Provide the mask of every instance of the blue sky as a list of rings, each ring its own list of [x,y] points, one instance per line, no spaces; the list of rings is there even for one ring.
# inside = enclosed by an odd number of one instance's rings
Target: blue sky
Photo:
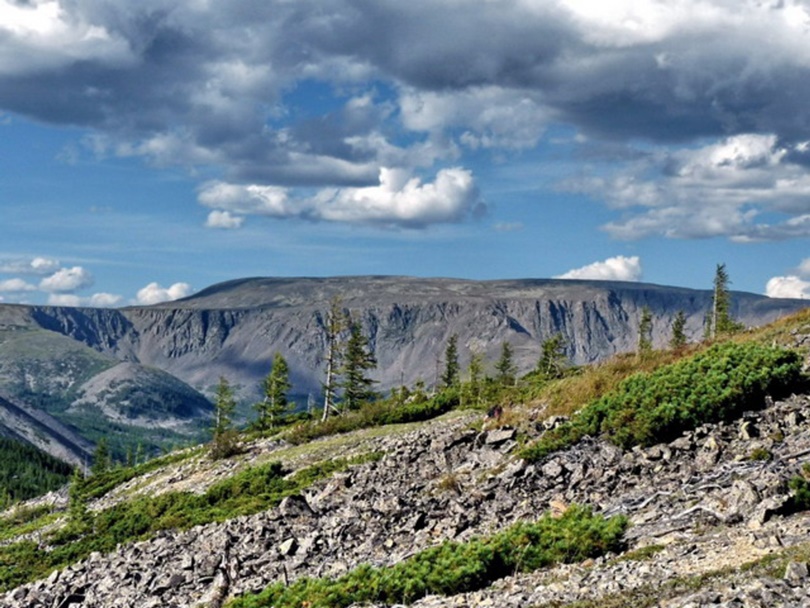
[[[618,279],[708,289],[717,263],[726,263],[735,289],[786,297],[810,297],[810,2],[713,1],[459,0],[325,0],[208,2],[197,0],[0,0],[0,301],[105,306],[151,303],[181,297],[219,281],[248,276],[307,276],[393,274],[481,279],[539,277]]]

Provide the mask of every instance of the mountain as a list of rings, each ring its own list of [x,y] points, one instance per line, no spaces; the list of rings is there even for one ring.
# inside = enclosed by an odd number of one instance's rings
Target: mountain
[[[145,452],[152,453],[176,443],[200,439],[201,421],[211,413],[211,405],[205,397],[168,373],[131,362],[122,362],[66,335],[42,329],[24,317],[17,317],[16,324],[10,324],[8,314],[0,328],[0,433],[26,442],[68,463],[84,466],[91,460],[95,442],[103,436],[107,439],[114,456],[121,459],[140,444]],[[22,309],[29,314],[36,311]]]
[[[569,359],[580,365],[636,348],[640,311],[646,306],[653,315],[653,344],[665,347],[671,332],[671,320],[680,309],[687,315],[686,335],[699,340],[712,292],[637,283],[530,279],[490,281],[371,276],[320,278],[247,278],[214,285],[182,300],[145,307],[109,309],[0,305],[0,396],[28,412],[43,412],[90,442],[107,435],[118,457],[142,444],[151,449],[200,438],[211,410],[203,395],[211,395],[221,375],[227,378],[243,402],[243,416],[260,396],[260,387],[276,351],[288,360],[295,401],[319,400],[326,352],[325,320],[332,298],[339,298],[345,311],[361,322],[379,364],[373,375],[381,392],[422,380],[429,386],[436,382],[448,338],[457,334],[462,370],[475,352],[493,365],[504,341],[511,343],[519,371],[527,372],[536,365],[542,340],[561,333]],[[807,305],[806,301],[772,299],[750,293],[732,293],[732,315],[747,326],[757,326]],[[86,459],[85,448],[72,452],[72,461]],[[66,433],[60,431],[49,441],[55,446]]]
[[[430,386],[436,381],[438,366],[449,336],[457,334],[462,367],[474,351],[493,363],[504,340],[512,343],[518,368],[524,373],[535,366],[542,341],[558,332],[563,336],[568,357],[576,364],[594,362],[636,348],[638,323],[643,306],[653,313],[653,344],[664,347],[669,339],[671,320],[680,309],[687,315],[687,334],[693,339],[701,338],[703,321],[711,301],[711,292],[638,283],[531,279],[491,281],[370,276],[321,278],[247,278],[214,285],[188,298],[147,307],[133,307],[117,310],[41,307],[10,311],[26,317],[26,323],[66,335],[118,360],[135,362],[165,371],[209,395],[220,376],[226,376],[246,400],[256,399],[275,352],[282,352],[289,364],[293,385],[299,401],[320,394],[326,348],[324,322],[332,298],[339,297],[345,310],[361,321],[379,364],[374,377],[381,391],[422,379]],[[757,294],[732,293],[732,315],[747,326],[758,326],[807,305],[807,301],[771,299]],[[0,323],[7,312],[0,306]]]

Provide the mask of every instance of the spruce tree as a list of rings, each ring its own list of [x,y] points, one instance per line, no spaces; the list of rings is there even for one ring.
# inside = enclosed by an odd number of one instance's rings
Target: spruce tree
[[[271,371],[263,382],[264,400],[255,406],[259,414],[258,423],[259,427],[263,429],[271,428],[275,425],[277,418],[281,416],[287,411],[289,404],[287,395],[292,386],[289,380],[289,367],[284,357],[278,351],[274,356]]]
[[[336,374],[340,361],[341,351],[339,341],[341,333],[345,327],[346,317],[342,310],[340,297],[336,296],[331,301],[325,322],[326,342],[327,349],[326,362],[326,376],[324,384],[324,404],[322,416],[322,420],[326,420],[331,412],[340,413],[335,404],[336,398]]]
[[[93,475],[99,475],[104,473],[109,470],[111,463],[110,455],[106,438],[102,437],[97,444],[93,456],[93,460],[92,471]]]
[[[495,368],[497,373],[496,380],[502,386],[513,386],[515,383],[516,368],[513,359],[513,352],[511,346],[508,342],[503,342],[500,357],[496,364]]]
[[[448,388],[458,384],[459,368],[457,342],[457,335],[454,334],[449,337],[445,353],[445,369],[441,379],[443,386]]]
[[[236,436],[232,426],[231,417],[236,407],[236,402],[230,385],[225,377],[220,377],[215,394],[215,415],[213,431],[213,437],[210,454],[213,459],[226,458],[236,452]]]
[[[347,411],[359,408],[362,403],[374,399],[376,394],[371,387],[375,382],[366,375],[368,371],[376,368],[376,360],[369,348],[368,338],[363,335],[360,323],[349,319],[349,335],[343,355],[343,364],[340,370],[342,379],[341,386],[343,390],[342,401],[342,411]]]
[[[731,298],[728,286],[731,282],[727,273],[725,264],[717,264],[713,286],[713,291],[712,308],[708,316],[708,329],[707,333],[709,338],[714,339],[719,335],[733,333],[742,329],[742,325],[734,320],[730,313],[731,305]]]
[[[564,347],[562,335],[558,333],[543,341],[541,348],[541,355],[537,365],[537,371],[543,378],[548,380],[562,377],[568,362],[564,351]]]
[[[653,330],[652,315],[650,310],[646,305],[642,309],[639,323],[638,336],[638,353],[641,355],[647,355],[652,349],[652,328]]]
[[[468,368],[468,374],[469,378],[464,392],[468,403],[474,407],[478,407],[480,404],[483,378],[483,359],[480,353],[474,352],[471,356]]]
[[[670,341],[670,348],[674,350],[678,350],[686,346],[687,340],[685,333],[686,316],[683,310],[679,310],[674,319],[672,325],[672,333]]]

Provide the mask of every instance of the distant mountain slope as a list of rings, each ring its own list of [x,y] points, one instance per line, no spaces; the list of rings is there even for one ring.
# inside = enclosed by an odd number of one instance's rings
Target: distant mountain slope
[[[0,509],[5,508],[10,503],[34,497],[59,488],[67,482],[72,468],[66,463],[24,442],[0,436]]]
[[[17,317],[12,325],[6,317],[0,328],[0,396],[0,422],[2,434],[22,440],[72,464],[85,464],[90,460],[95,440],[106,437],[112,450],[119,458],[138,444],[148,453],[190,439],[199,439],[202,421],[210,415],[211,405],[204,396],[168,373],[134,363],[122,363],[108,353],[100,352],[69,336],[39,328],[35,320],[38,310],[30,308],[28,319]]]
[[[18,441],[23,442],[75,466],[86,466],[91,459],[93,444],[46,412],[22,405],[13,403],[7,399],[0,397],[0,435]]]
[[[514,346],[516,362],[523,372],[534,367],[542,340],[558,332],[564,337],[568,356],[576,363],[592,362],[635,347],[640,310],[647,305],[653,314],[654,344],[664,346],[669,338],[671,321],[678,309],[687,313],[687,333],[694,339],[701,337],[703,320],[711,300],[711,292],[638,283],[533,279],[489,281],[372,276],[320,278],[247,278],[214,285],[186,299],[152,306],[108,310],[35,307],[26,310],[0,311],[0,324],[6,315],[26,316],[27,323],[67,335],[119,360],[131,361],[162,369],[202,391],[209,391],[223,374],[249,399],[257,398],[262,378],[268,373],[273,354],[280,351],[289,361],[293,383],[300,396],[319,395],[323,375],[325,347],[324,319],[332,297],[340,297],[344,307],[361,321],[377,357],[376,379],[380,390],[422,379],[430,384],[434,383],[448,337],[457,334],[462,367],[474,351],[494,362],[503,341],[508,341]],[[759,325],[808,305],[805,301],[770,299],[757,294],[732,293],[732,314],[747,326]]]

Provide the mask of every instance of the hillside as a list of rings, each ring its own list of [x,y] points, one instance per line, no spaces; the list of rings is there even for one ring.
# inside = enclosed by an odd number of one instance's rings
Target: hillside
[[[116,458],[122,459],[128,450],[134,451],[139,443],[145,453],[154,453],[167,446],[200,438],[205,419],[210,416],[211,406],[205,397],[168,373],[134,363],[125,363],[67,336],[39,328],[28,321],[18,320],[18,324],[6,324],[0,327],[0,425],[6,434],[27,442],[66,462],[83,466],[91,460],[94,444],[101,436],[106,438]]]
[[[119,469],[86,481],[83,490],[90,514],[65,516],[65,500],[52,497],[50,506],[0,520],[0,539],[40,529],[45,547],[17,542],[0,548],[0,604],[12,608],[48,606],[193,606],[197,607],[328,606],[370,605],[547,607],[662,606],[672,607],[808,605],[810,548],[810,394],[806,372],[810,366],[810,313],[805,312],[714,347],[618,358],[554,381],[531,379],[491,395],[507,405],[500,420],[486,419],[481,410],[455,410],[425,421],[357,429],[299,444],[300,430],[292,427],[275,435],[243,437],[242,453],[214,462],[200,449],[178,452],[132,469]],[[592,406],[608,414],[623,390],[672,382],[681,397],[670,403],[663,396],[648,412],[685,425],[675,436],[647,436],[625,446],[605,428],[536,458],[527,448],[571,424]],[[551,415],[560,392],[583,394],[595,389],[566,419]],[[719,400],[692,382],[676,384],[690,365],[706,370],[710,387],[721,391]],[[562,554],[538,548],[545,536],[558,534]],[[654,418],[625,418],[628,429]],[[412,400],[392,407],[414,409],[422,402]],[[533,524],[546,531],[536,537]]]

